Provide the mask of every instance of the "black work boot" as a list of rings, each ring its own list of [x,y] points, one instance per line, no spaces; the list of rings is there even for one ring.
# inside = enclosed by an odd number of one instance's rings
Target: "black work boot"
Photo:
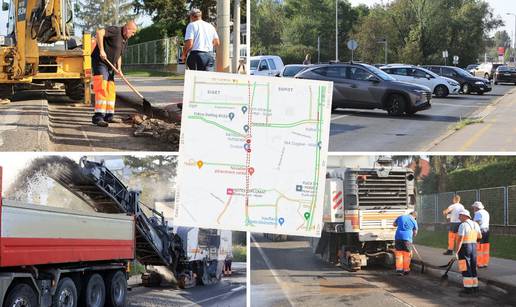
[[[108,121],[107,123],[104,119],[104,115],[100,113],[95,113],[92,118],[92,123],[95,125],[102,127],[108,127]]]
[[[108,123],[122,123],[122,120],[118,118],[115,118],[113,114],[109,114],[105,116],[104,117],[104,121]]]

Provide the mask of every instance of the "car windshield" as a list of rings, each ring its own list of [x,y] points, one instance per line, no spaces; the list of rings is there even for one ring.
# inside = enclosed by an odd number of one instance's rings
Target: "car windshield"
[[[256,70],[258,67],[260,60],[251,60],[251,70]]]
[[[500,72],[516,72],[516,68],[514,67],[502,66],[500,66],[496,69]]]
[[[460,68],[456,68],[455,70],[460,76],[465,77],[471,77],[472,75],[471,73],[465,70]]]
[[[383,71],[375,67],[370,65],[364,64],[363,66],[367,68],[376,75],[380,78],[385,81],[395,81],[396,79]]]
[[[426,73],[434,77],[435,78],[440,77],[440,76],[433,72],[427,69],[421,67],[417,67]]]
[[[287,77],[292,77],[296,75],[298,73],[306,68],[306,66],[286,66],[283,71],[282,76]]]

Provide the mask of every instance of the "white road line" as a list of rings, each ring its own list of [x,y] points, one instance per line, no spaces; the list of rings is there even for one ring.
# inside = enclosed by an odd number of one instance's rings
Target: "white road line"
[[[186,306],[197,306],[202,304],[213,300],[224,296],[233,295],[230,293],[224,293],[216,296],[211,297],[200,301],[189,303],[191,304],[183,305]],[[244,286],[242,286],[231,290],[230,291],[230,292],[237,291],[236,289],[240,289],[239,290],[247,288]]]
[[[473,108],[479,108],[483,106],[484,105],[465,105],[459,104],[445,103],[435,102],[437,103],[433,103],[433,105],[437,105],[442,106],[440,105],[447,106],[456,107]]]
[[[346,115],[342,115],[331,118],[331,121],[337,120],[345,117],[349,117],[350,115],[348,114]]]
[[[89,146],[94,153],[96,151],[94,147],[90,141],[85,131],[84,131],[82,126],[80,126],[80,129]]]
[[[284,282],[279,278],[280,274],[277,273],[272,267],[271,263],[269,259],[265,254],[256,240],[255,240],[253,235],[251,235],[252,238],[257,249],[265,263],[275,280],[278,285],[281,289],[284,295],[291,306],[295,306],[295,305],[288,295],[287,291],[283,288]]]

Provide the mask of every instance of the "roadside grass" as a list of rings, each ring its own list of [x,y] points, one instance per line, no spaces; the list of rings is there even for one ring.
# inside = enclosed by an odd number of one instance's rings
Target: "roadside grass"
[[[485,122],[481,119],[475,118],[468,118],[466,119],[461,120],[455,125],[454,129],[458,131],[469,125],[481,123]]]
[[[516,236],[510,236],[496,235],[490,234],[490,253],[491,257],[495,257],[507,259],[516,260]],[[416,244],[433,247],[440,248],[444,250],[447,248],[447,232],[443,231],[430,231],[420,228],[416,237],[414,241]]]
[[[167,77],[167,79],[174,80],[184,80],[184,74],[178,74],[170,72],[157,71],[151,70],[131,69],[127,69],[123,71],[124,75],[132,77]]]
[[[232,248],[233,254],[233,262],[245,262],[247,261],[247,257],[246,253],[247,249],[246,246],[240,245],[233,245],[233,250]]]

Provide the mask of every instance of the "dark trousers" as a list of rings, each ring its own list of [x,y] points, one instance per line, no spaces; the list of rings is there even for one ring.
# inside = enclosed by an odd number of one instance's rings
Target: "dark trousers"
[[[458,254],[459,258],[459,269],[462,273],[463,279],[463,285],[466,290],[473,290],[478,289],[477,261],[476,243],[463,243],[460,250]]]
[[[213,55],[212,54],[208,52],[196,51],[191,51],[189,55],[188,56],[186,63],[189,69],[192,70],[208,71],[213,65],[214,63]]]

